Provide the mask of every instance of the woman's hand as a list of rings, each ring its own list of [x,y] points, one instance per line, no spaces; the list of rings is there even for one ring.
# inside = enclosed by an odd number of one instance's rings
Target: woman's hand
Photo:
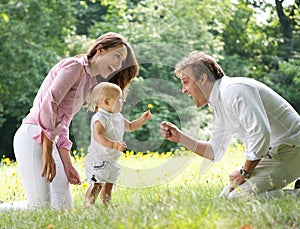
[[[41,174],[42,177],[45,177],[46,181],[51,183],[56,175],[56,165],[52,155],[52,151],[53,147],[52,144],[53,144],[47,137],[44,133],[42,133],[42,137],[43,141],[42,146],[42,158],[43,164]]]
[[[165,121],[163,121],[160,126],[160,130],[161,136],[168,140],[173,142],[177,142],[177,144],[180,140],[181,135],[181,131],[173,124]]]
[[[63,148],[59,148],[58,150],[60,155],[61,160],[62,160],[65,172],[65,173],[70,184],[81,184],[80,176],[79,174],[73,165],[72,162],[69,150]]]
[[[78,172],[72,164],[69,165],[65,167],[65,172],[67,177],[70,184],[76,184],[80,185],[81,183],[80,176]]]

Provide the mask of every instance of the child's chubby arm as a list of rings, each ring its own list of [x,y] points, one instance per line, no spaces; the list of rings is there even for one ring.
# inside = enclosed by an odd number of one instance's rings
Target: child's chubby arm
[[[93,136],[95,140],[96,141],[103,146],[109,148],[115,149],[121,152],[125,151],[127,147],[125,142],[123,141],[113,141],[106,137],[104,135],[105,128],[103,126],[100,121],[96,121],[93,126]]]
[[[147,110],[137,119],[133,121],[130,121],[126,119],[124,119],[125,123],[125,130],[129,132],[132,132],[136,130],[142,126],[146,121],[153,118],[154,117],[151,112],[150,110]]]

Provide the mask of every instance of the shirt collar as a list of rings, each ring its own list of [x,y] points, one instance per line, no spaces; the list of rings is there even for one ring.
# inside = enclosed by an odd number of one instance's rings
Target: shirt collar
[[[87,55],[84,55],[80,57],[80,58],[82,62],[82,64],[87,74],[90,78],[92,82],[93,85],[96,85],[97,83],[97,79],[96,77],[92,77],[91,74],[89,66],[88,61]]]
[[[112,113],[102,108],[99,108],[98,111],[99,112],[103,113],[110,116],[116,116],[120,113]]]
[[[82,63],[86,71],[89,75],[91,75],[90,70],[88,63],[87,55],[84,55],[81,57]]]
[[[222,80],[225,76],[224,76],[220,79],[216,80],[213,87],[209,97],[208,103],[209,107],[210,105],[213,109],[216,105],[220,89],[220,85]]]

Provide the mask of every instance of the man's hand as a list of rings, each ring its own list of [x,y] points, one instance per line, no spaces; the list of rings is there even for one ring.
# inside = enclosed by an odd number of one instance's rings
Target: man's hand
[[[165,121],[163,121],[160,126],[160,130],[161,136],[168,140],[173,142],[177,142],[177,144],[180,140],[181,135],[181,131],[173,124]]]
[[[229,191],[231,192],[238,186],[244,183],[247,179],[246,177],[241,175],[239,170],[234,171],[232,174],[229,175],[230,183],[231,184],[230,189]]]

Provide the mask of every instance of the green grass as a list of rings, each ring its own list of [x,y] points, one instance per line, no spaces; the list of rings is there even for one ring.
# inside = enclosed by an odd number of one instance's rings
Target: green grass
[[[199,167],[202,162],[202,158],[194,156],[183,172],[167,183],[149,188],[127,188],[118,186],[113,195],[112,205],[105,207],[98,201],[93,207],[83,208],[83,196],[88,185],[85,183],[80,186],[73,186],[72,190],[74,198],[75,208],[71,210],[63,210],[43,209],[32,211],[9,211],[0,213],[0,228],[130,228],[223,228],[300,228],[299,200],[291,195],[284,195],[279,198],[264,199],[257,197],[252,197],[237,199],[227,199],[218,197],[228,180],[229,173],[241,165],[243,158],[242,150],[238,148],[230,148],[222,161],[213,165],[206,173],[201,173]],[[0,199],[6,201],[21,200],[25,198],[16,165],[8,165],[3,161],[0,170]],[[123,160],[132,165],[137,162],[139,169],[143,163],[148,165],[156,161],[161,163],[162,158],[149,158],[137,157]],[[74,163],[84,178],[82,160],[78,157]]]

